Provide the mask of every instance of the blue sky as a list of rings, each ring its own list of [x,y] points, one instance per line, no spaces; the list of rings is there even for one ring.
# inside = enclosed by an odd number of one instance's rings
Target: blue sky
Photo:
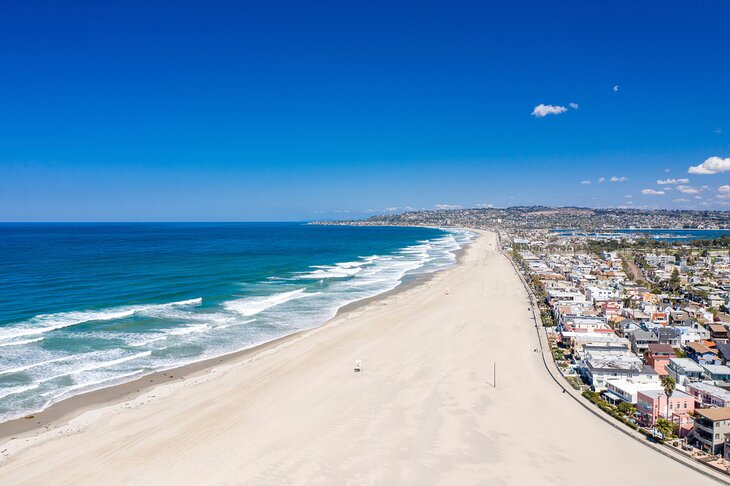
[[[549,205],[722,208],[730,202],[730,3],[726,2],[459,2],[118,2],[24,2],[0,3],[0,221],[112,221],[295,220],[365,216],[374,212],[443,206],[542,204]]]

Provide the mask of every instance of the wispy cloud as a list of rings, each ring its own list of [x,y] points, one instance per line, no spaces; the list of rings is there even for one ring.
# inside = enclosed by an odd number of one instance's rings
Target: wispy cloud
[[[724,158],[713,156],[696,166],[692,166],[688,169],[688,173],[700,175],[711,175],[720,173],[730,171],[730,157]]]
[[[585,180],[581,181],[581,184],[587,185],[593,183],[589,180]]]
[[[690,202],[690,200],[685,198],[675,198],[677,199],[672,199],[673,202],[678,203],[686,203]]]
[[[721,128],[716,128],[713,132],[716,134],[721,134],[723,133],[723,129]]]
[[[613,176],[608,180],[611,182],[624,182],[628,180],[628,178],[624,176],[619,177],[615,176]]]
[[[718,188],[716,197],[720,199],[730,199],[730,185],[723,185],[719,187]]]
[[[664,180],[660,179],[655,182],[659,185],[681,184],[687,184],[689,181],[689,179],[685,178],[676,179],[672,178],[668,178]]]
[[[685,185],[679,185],[675,188],[680,192],[686,194],[697,194],[704,191],[708,189],[708,187],[707,186],[703,186],[699,188],[694,187]]]
[[[665,192],[661,190],[648,189],[644,189],[640,192],[644,195],[663,195],[666,193]]]
[[[460,209],[464,206],[459,205],[445,204],[437,204],[433,207],[438,210],[458,209]]]
[[[556,115],[563,113],[568,110],[564,106],[552,105],[538,104],[533,110],[531,115],[536,117],[541,118],[551,114]]]
[[[579,107],[580,106],[576,103],[573,102],[569,103],[569,107],[573,109],[578,109]]]
[[[491,208],[495,207],[494,204],[490,203],[484,203],[480,204],[477,204],[476,207],[483,208]]]
[[[614,92],[618,92],[619,90],[619,85],[617,84],[613,86],[613,90]]]
[[[606,181],[606,178],[604,177],[599,177],[598,181],[596,182],[601,183],[602,183]]]

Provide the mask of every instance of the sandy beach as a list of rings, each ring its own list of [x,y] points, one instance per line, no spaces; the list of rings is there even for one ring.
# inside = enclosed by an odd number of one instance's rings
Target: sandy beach
[[[468,247],[458,265],[421,283],[345,312],[322,327],[193,372],[183,380],[178,377],[130,396],[83,407],[74,415],[0,441],[0,484],[420,484],[713,484],[708,478],[640,444],[592,415],[561,390],[548,375],[541,358],[527,295],[509,261],[497,251],[495,234],[485,233]],[[362,360],[364,371],[353,373],[354,360]]]

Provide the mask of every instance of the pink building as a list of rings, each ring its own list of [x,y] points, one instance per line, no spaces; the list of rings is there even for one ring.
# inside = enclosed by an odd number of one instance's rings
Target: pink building
[[[649,390],[645,391],[638,391],[637,396],[637,412],[640,414],[642,423],[647,426],[652,426],[658,418],[667,418],[667,398],[663,390]],[[689,421],[689,416],[694,410],[695,406],[694,398],[690,395],[681,391],[675,390],[669,400],[669,419],[681,426],[685,424]]]
[[[648,349],[645,355],[646,364],[650,366],[660,375],[667,375],[666,367],[669,363],[669,359],[676,357],[673,348],[668,344],[663,344],[653,343],[648,345]]]

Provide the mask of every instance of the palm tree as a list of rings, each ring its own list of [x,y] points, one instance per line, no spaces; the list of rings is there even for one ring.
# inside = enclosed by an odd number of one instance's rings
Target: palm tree
[[[669,400],[674,391],[676,387],[676,381],[670,376],[666,375],[661,377],[661,385],[667,398],[666,415],[667,420],[670,420],[669,411]]]

